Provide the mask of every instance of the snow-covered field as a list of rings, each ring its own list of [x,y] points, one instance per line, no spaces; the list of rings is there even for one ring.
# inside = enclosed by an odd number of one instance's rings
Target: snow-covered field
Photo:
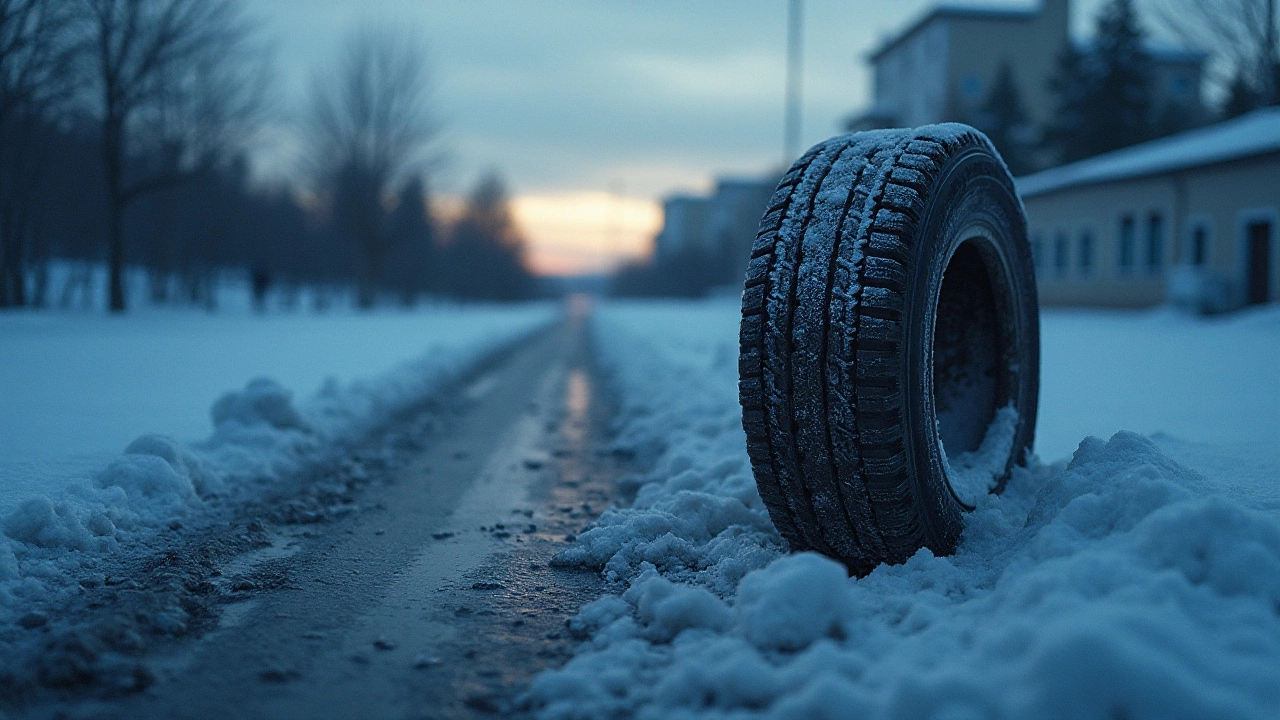
[[[487,353],[552,320],[558,311],[552,304],[517,307],[443,306],[368,314],[346,312],[255,315],[246,309],[213,315],[193,310],[141,309],[121,319],[83,312],[0,313],[0,578],[0,611],[14,599],[38,597],[67,569],[186,512],[197,511],[205,499],[234,492],[250,481],[263,485],[309,461],[330,445],[354,438],[399,409],[416,402]]]
[[[572,662],[535,680],[528,699],[543,717],[1020,718],[1274,718],[1280,715],[1280,371],[1280,315],[1274,308],[1212,321],[1155,313],[1047,312],[1043,319],[1042,395],[1036,447],[1041,460],[1016,473],[1003,496],[987,496],[971,514],[956,555],[940,559],[923,550],[902,566],[882,566],[865,578],[850,581],[841,565],[812,554],[785,555],[754,487],[744,448],[736,395],[736,302],[607,305],[597,317],[599,346],[623,393],[620,442],[651,463],[631,508],[610,510],[557,561],[599,569],[620,591],[584,608],[572,626],[588,638]]]

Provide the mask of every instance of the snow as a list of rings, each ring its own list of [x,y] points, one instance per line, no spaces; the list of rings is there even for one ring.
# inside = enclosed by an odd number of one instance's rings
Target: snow
[[[443,363],[451,353],[489,338],[508,337],[549,316],[545,308],[515,310],[440,307],[406,312],[386,311],[367,316],[348,312],[255,315],[247,311],[210,314],[194,311],[139,309],[122,319],[75,312],[0,313],[0,399],[0,513],[17,499],[68,472],[85,473],[106,462],[141,434],[160,432],[187,442],[203,439],[210,432],[210,404],[229,390],[241,388],[254,377],[270,377],[288,389],[311,396],[331,379],[340,386],[377,375],[413,358],[435,356]]]
[[[1233,119],[1111,152],[1020,178],[1016,182],[1019,193],[1025,198],[1074,186],[1113,181],[1164,173],[1280,151],[1280,109],[1264,108]]]
[[[600,570],[619,591],[584,608],[570,626],[586,639],[573,660],[535,680],[526,701],[543,718],[641,717],[782,718],[1272,718],[1280,712],[1280,525],[1275,462],[1253,451],[1277,443],[1275,409],[1280,403],[1271,365],[1250,363],[1280,352],[1280,314],[1274,309],[1230,320],[1203,321],[1163,313],[1048,313],[1043,317],[1045,386],[1040,409],[1040,460],[1015,471],[1003,495],[979,498],[954,557],[939,558],[924,550],[900,566],[881,566],[864,579],[849,579],[839,564],[812,553],[786,555],[758,497],[745,454],[736,398],[736,304],[702,303],[611,304],[599,311],[598,345],[623,397],[617,444],[636,451],[644,467],[632,506],[609,509],[557,562]],[[1157,438],[1108,430],[1134,423]],[[1057,453],[1074,432],[1070,461]],[[1186,375],[1208,370],[1201,389]],[[1108,431],[1109,441],[1086,435]]]
[[[486,354],[553,320],[556,309],[547,303],[515,307],[445,306],[367,314],[340,312],[324,315],[142,310],[123,318],[71,312],[11,313],[0,315],[0,398],[0,615],[56,589],[75,568],[93,563],[93,557],[201,509],[212,501],[272,484],[363,433],[431,393]]]
[[[1270,482],[1271,491],[1257,483],[1238,484],[1236,477],[1241,465],[1270,467],[1272,479],[1280,463],[1280,374],[1274,365],[1280,354],[1280,314],[1274,306],[1209,320],[1192,318],[1167,310],[1125,312],[1048,310],[1042,313],[1041,403],[1037,421],[1036,452],[1046,461],[1068,456],[1084,436],[1108,437],[1121,429],[1149,435],[1169,454],[1234,491],[1253,494],[1258,502],[1269,494],[1272,509],[1280,509],[1280,483]]]
[[[986,430],[983,440],[976,450],[958,453],[954,458],[948,456],[943,445],[942,462],[949,482],[957,497],[968,506],[973,507],[981,497],[995,487],[1004,471],[1012,450],[1017,429],[1018,413],[1014,406],[1010,404],[999,409]]]

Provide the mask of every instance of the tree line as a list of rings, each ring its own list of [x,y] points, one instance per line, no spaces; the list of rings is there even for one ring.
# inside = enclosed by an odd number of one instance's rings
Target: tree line
[[[1132,0],[1110,0],[1096,16],[1093,41],[1085,46],[1069,43],[1058,59],[1056,71],[1048,83],[1055,104],[1049,122],[1042,128],[1031,127],[1009,64],[1003,65],[975,117],[967,119],[989,136],[1015,175],[1057,164],[1071,162],[1242,114],[1258,108],[1280,104],[1280,66],[1277,62],[1275,0],[1168,0],[1155,7],[1159,22],[1191,47],[1209,51],[1208,80],[1226,89],[1219,107],[1212,114],[1199,111],[1199,102],[1187,105],[1170,102],[1158,104],[1153,89],[1154,75],[1149,33]]]
[[[353,288],[361,308],[390,296],[408,302],[423,294],[505,300],[531,297],[537,289],[523,262],[523,240],[509,212],[505,187],[495,171],[480,180],[457,219],[440,223],[431,205],[430,180],[440,132],[422,42],[401,31],[367,29],[355,31],[328,66],[316,70],[303,123],[294,130],[302,140],[304,159],[297,181],[264,188],[252,181],[248,157],[267,118],[271,80],[267,49],[252,31],[239,0],[0,0],[0,307],[66,303],[89,283],[91,264],[107,264],[106,307],[118,313],[140,299],[127,297],[126,267],[145,268],[149,301],[214,304],[218,278],[230,273],[252,276],[256,295],[278,286],[286,298],[300,287]],[[56,259],[79,269],[54,288],[49,267]]]

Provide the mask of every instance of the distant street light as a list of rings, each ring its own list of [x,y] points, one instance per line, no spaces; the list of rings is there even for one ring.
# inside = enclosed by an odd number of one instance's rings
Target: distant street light
[[[803,50],[802,46],[803,0],[788,0],[787,29],[787,58],[785,95],[786,99],[784,137],[784,167],[790,165],[799,153],[800,148],[802,117],[801,113],[802,95],[802,68]]]

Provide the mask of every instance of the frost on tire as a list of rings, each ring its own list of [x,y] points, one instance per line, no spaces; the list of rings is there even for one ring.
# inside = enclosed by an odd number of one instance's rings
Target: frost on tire
[[[750,458],[761,496],[778,530],[795,550],[814,550],[842,560],[855,574],[864,574],[881,562],[901,563],[923,546],[938,554],[952,553],[962,528],[962,516],[984,493],[1001,491],[1013,466],[1024,461],[1033,440],[1039,381],[1038,307],[1024,214],[1007,169],[986,137],[965,125],[947,124],[912,129],[863,132],[833,138],[810,149],[783,177],[760,224],[745,282],[740,340],[740,396]]]

